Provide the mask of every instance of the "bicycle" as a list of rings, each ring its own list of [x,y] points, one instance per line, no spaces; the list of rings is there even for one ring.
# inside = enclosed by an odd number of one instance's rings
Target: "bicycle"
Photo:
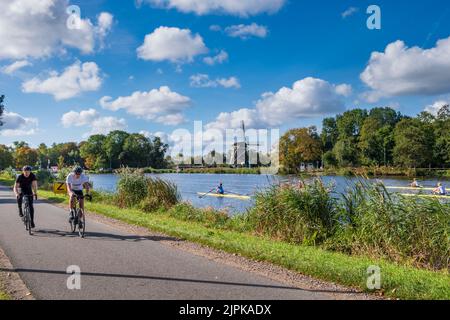
[[[70,219],[71,231],[73,233],[75,233],[78,227],[78,231],[79,237],[84,238],[85,234],[86,223],[85,218],[85,214],[84,210],[79,207],[80,200],[86,198],[90,201],[92,200],[92,196],[88,195],[76,195],[75,208],[71,209],[71,215],[72,219]],[[82,223],[82,227],[80,229],[80,222]],[[75,211],[76,215],[74,217],[74,213]]]
[[[29,195],[25,195],[23,196],[24,202],[24,206],[23,213],[24,213],[23,217],[23,221],[25,225],[27,232],[28,230],[29,235],[32,235],[31,219],[30,206],[29,198],[33,196]]]

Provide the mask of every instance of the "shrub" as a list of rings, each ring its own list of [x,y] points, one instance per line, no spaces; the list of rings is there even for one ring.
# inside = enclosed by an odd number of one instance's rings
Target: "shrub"
[[[152,212],[165,207],[167,209],[175,205],[180,201],[181,197],[175,184],[156,178],[146,177],[142,170],[122,169],[119,174],[119,180],[117,186],[117,204],[121,207],[137,207],[147,212]]]
[[[65,181],[70,172],[72,172],[72,168],[65,167],[58,169],[57,179],[61,181]]]
[[[117,204],[121,207],[133,207],[138,205],[146,198],[148,194],[147,179],[142,172],[136,171],[129,169],[122,169],[119,174],[119,179],[117,183]]]
[[[13,179],[15,180],[17,176],[17,173],[15,169],[11,167],[9,167],[5,169],[2,173],[6,178]]]
[[[39,169],[39,170],[35,172],[39,185],[39,187],[43,189],[50,190],[52,186],[52,184],[55,180],[55,178],[52,173],[48,170],[44,169]]]
[[[149,212],[154,211],[158,209],[163,208],[167,209],[175,205],[180,201],[181,197],[175,184],[158,178],[154,178],[146,177],[147,187],[147,194],[145,198],[141,202],[141,207],[144,211]]]

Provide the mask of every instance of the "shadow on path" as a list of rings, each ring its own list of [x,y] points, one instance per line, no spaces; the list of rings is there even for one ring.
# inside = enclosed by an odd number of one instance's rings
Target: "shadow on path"
[[[85,232],[85,240],[95,240],[118,241],[128,241],[132,242],[149,241],[183,241],[181,240],[167,236],[150,236],[128,235],[124,235],[107,233],[95,232]],[[79,238],[78,233],[72,233],[68,231],[53,230],[47,229],[38,229],[34,231],[34,237],[46,237],[50,238],[52,237],[56,237]]]
[[[348,293],[356,294],[352,292],[335,290],[318,290],[306,289],[288,286],[275,285],[253,284],[207,280],[189,279],[164,277],[137,275],[115,274],[102,273],[86,272],[82,272],[80,276],[98,277],[121,278],[166,281],[189,283],[195,283],[219,285],[230,286],[252,287],[256,288],[289,290],[310,292],[315,293]],[[0,268],[0,272],[30,273],[34,273],[62,275],[70,275],[64,271],[52,270],[25,269],[21,268],[10,269],[6,268]]]

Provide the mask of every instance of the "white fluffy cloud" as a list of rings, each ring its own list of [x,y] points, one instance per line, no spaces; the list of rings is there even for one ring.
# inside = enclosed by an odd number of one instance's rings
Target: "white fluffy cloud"
[[[226,14],[246,17],[263,13],[274,13],[279,11],[287,1],[285,0],[140,0],[137,2],[145,2],[157,7],[164,8],[174,8],[185,13],[194,13],[200,15],[204,15],[212,13]]]
[[[234,77],[229,77],[231,78],[222,78],[216,79],[217,83],[225,88],[233,88],[237,89],[241,88],[241,86],[238,78]]]
[[[77,61],[72,65],[68,67],[60,74],[55,71],[51,72],[47,79],[41,79],[36,77],[22,84],[22,90],[26,93],[37,93],[50,94],[54,96],[55,100],[64,100],[72,98],[86,91],[95,91],[99,89],[102,83],[102,80],[99,74],[100,70],[96,63],[92,62],[81,63]]]
[[[343,84],[335,86],[336,90],[336,93],[345,97],[349,97],[352,93],[353,90],[352,89],[351,85],[346,84]]]
[[[438,101],[437,101],[431,105],[429,105],[425,107],[425,111],[430,113],[436,116],[441,109],[443,107],[450,104],[450,102],[445,100],[440,100]]]
[[[48,57],[56,53],[61,53],[67,48],[74,48],[79,50],[85,54],[92,53],[95,49],[97,40],[102,40],[106,35],[109,30],[105,24],[101,25],[95,25],[88,19],[79,19],[79,29],[74,30],[67,28],[67,21],[69,17],[66,10],[69,5],[69,0],[44,0],[40,1],[28,0],[0,0],[0,43],[2,43],[2,48],[0,51],[0,59],[18,59],[39,58]],[[103,17],[101,23],[106,22]],[[104,17],[106,13],[99,16]]]
[[[241,88],[240,82],[238,81],[240,80],[235,77],[225,78],[218,78],[214,80],[210,79],[209,75],[203,74],[197,74],[190,77],[190,84],[192,87],[201,88],[213,88],[221,86],[221,87],[228,88],[233,88],[237,89]]]
[[[371,91],[366,93],[364,96],[369,102],[375,102],[382,98],[386,97],[412,95],[429,95],[444,94],[450,92],[450,36],[449,38],[438,41],[435,47],[428,49],[424,49],[417,47],[408,48],[403,41],[397,41],[390,44],[386,47],[385,52],[373,52],[367,67],[361,75],[362,81],[370,87]]]
[[[9,65],[2,67],[0,70],[2,73],[10,75],[23,68],[31,65],[31,63],[29,61],[25,60],[20,60],[14,62]]]
[[[184,122],[184,117],[182,113],[190,104],[191,100],[189,97],[184,96],[172,91],[168,86],[163,86],[158,89],[154,89],[147,92],[136,91],[132,95],[124,97],[120,97],[113,101],[111,97],[104,97],[99,101],[102,107],[113,111],[117,111],[121,109],[125,109],[129,113],[135,116],[160,123],[165,123],[169,125],[176,125]]]
[[[216,56],[210,57],[205,57],[203,60],[205,64],[212,66],[217,64],[221,64],[227,61],[228,61],[229,56],[227,52],[223,50],[221,50]]]
[[[242,24],[230,26],[225,29],[225,33],[231,37],[238,37],[242,39],[247,39],[251,37],[255,37],[264,38],[268,35],[268,30],[266,26],[262,26],[255,23],[251,23],[253,24],[247,25]]]
[[[138,57],[143,60],[162,61],[166,60],[177,63],[191,62],[198,55],[207,53],[208,49],[205,45],[202,37],[198,34],[193,35],[190,29],[182,29],[171,27],[166,27],[162,26],[154,30],[154,32],[145,36],[144,43],[137,49]]]
[[[9,137],[16,137],[34,135],[38,130],[38,120],[35,118],[27,118],[20,115],[16,113],[10,112],[5,112],[2,118],[4,125],[0,127],[0,136]]]
[[[71,111],[67,113],[65,113],[62,117],[61,122],[65,128],[73,127],[73,126],[77,127],[84,126],[91,124],[95,119],[99,118],[99,114],[96,110],[92,108],[88,110],[84,110],[80,112]]]
[[[114,20],[113,15],[107,12],[101,12],[97,19],[98,23],[97,24],[97,32],[101,37],[105,37],[111,30],[112,29],[113,21]]]
[[[204,127],[208,130],[215,129],[223,130],[230,129],[236,129],[241,127],[242,120],[250,128],[260,128],[262,124],[258,118],[257,110],[253,109],[244,108],[233,112],[226,112],[220,113],[217,117],[215,121],[209,123]]]
[[[283,87],[275,93],[264,93],[259,101],[257,101],[255,108],[245,108],[232,112],[225,112],[220,114],[214,121],[207,124],[205,128],[222,130],[240,128],[242,119],[244,120],[248,128],[258,129],[274,127],[297,120],[304,118],[312,117],[344,111],[345,105],[343,98],[347,96],[351,93],[351,86],[342,84],[340,85],[334,85],[324,80],[313,78],[305,78],[294,83],[292,88]]]
[[[271,125],[280,125],[290,120],[305,117],[312,117],[344,111],[345,107],[343,97],[348,96],[350,92],[350,85],[335,85],[323,80],[309,77],[294,83],[292,88],[284,87],[275,93],[269,92],[263,94],[261,99],[257,102],[256,107],[261,120]]]
[[[92,122],[91,127],[91,131],[87,134],[89,135],[100,134],[107,134],[112,131],[119,130],[126,130],[127,126],[125,119],[119,119],[115,117],[99,117]]]
[[[92,109],[84,110],[79,112],[73,111],[66,113],[62,116],[61,121],[62,125],[66,128],[75,127],[83,127],[85,126],[90,127],[90,132],[85,134],[86,137],[90,135],[97,134],[107,134],[112,131],[117,130],[124,130],[128,127],[125,119],[121,119],[113,117],[102,117],[96,110],[91,108]]]
[[[104,41],[105,37],[109,34],[111,30],[113,25],[114,19],[113,15],[107,12],[101,12],[97,19],[97,25],[95,29],[96,33],[99,37],[100,47],[103,48],[104,46]]]

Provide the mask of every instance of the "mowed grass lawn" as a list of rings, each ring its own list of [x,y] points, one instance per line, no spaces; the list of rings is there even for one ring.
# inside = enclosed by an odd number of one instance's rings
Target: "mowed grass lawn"
[[[362,256],[351,256],[340,253],[328,251],[312,246],[295,245],[247,233],[213,228],[201,224],[196,222],[180,220],[163,213],[154,213],[150,214],[136,209],[122,209],[112,205],[97,203],[87,203],[87,210],[91,212],[172,236],[182,239],[202,244],[213,248],[240,255],[258,261],[265,261],[320,279],[359,289],[364,292],[382,293],[385,297],[403,299],[437,299],[446,300],[450,299],[450,276],[448,271],[433,271],[400,265],[377,259],[372,259]],[[378,266],[381,270],[381,290],[373,291],[369,290],[367,284],[369,276],[367,272],[370,266]],[[50,191],[39,191],[40,197],[59,203],[67,203],[67,196],[55,195]],[[11,185],[11,180],[5,179],[0,179],[0,183]],[[86,229],[89,231],[89,222]]]

